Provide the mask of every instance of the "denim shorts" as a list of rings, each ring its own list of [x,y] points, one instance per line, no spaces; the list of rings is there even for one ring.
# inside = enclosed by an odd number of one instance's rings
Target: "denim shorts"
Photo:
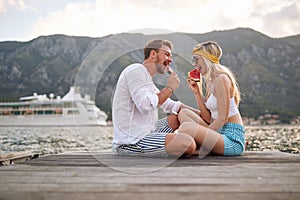
[[[226,123],[218,132],[223,136],[224,142],[224,155],[227,156],[236,156],[240,155],[244,152],[245,148],[245,130],[243,126],[239,124],[235,123]]]
[[[174,130],[169,126],[167,118],[164,118],[160,120],[159,119],[156,129],[134,144],[124,144],[117,147],[116,150],[117,154],[122,155],[137,156],[158,157],[168,157],[167,153],[165,149],[165,138],[168,132],[169,133],[174,132]]]

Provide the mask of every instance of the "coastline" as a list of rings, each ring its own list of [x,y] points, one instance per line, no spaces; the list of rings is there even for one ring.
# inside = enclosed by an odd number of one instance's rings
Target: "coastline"
[[[108,122],[109,126],[66,127],[0,127],[0,155],[11,152],[28,151],[42,155],[47,155],[63,153],[69,151],[88,151],[101,150],[110,151],[113,134],[113,126]],[[300,125],[279,124],[281,125],[245,125],[246,133],[245,137],[247,144],[246,151],[280,151],[295,154],[300,154]]]
[[[245,126],[246,132],[246,140],[248,144],[246,150],[253,151],[272,151],[276,150],[289,153],[298,154],[300,153],[300,125],[298,124],[293,125],[287,124],[278,124],[276,125],[249,125]]]

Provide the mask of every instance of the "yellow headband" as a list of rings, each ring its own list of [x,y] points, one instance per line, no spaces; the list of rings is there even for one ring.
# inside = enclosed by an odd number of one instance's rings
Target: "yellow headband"
[[[212,62],[215,63],[219,64],[219,59],[213,55],[205,51],[198,49],[196,50],[195,51],[194,49],[193,54],[195,54],[203,56]]]

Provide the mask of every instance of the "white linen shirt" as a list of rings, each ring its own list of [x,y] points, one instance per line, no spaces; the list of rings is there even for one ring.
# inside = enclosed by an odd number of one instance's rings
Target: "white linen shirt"
[[[144,137],[152,131],[155,130],[158,119],[158,96],[159,90],[155,85],[146,67],[139,63],[135,63],[130,65],[123,70],[118,80],[113,99],[112,110],[112,116],[114,131],[114,135],[112,143],[113,150],[118,146],[122,144],[134,144]],[[160,106],[166,113],[173,113],[176,115],[181,105],[181,101],[174,101],[169,98]]]

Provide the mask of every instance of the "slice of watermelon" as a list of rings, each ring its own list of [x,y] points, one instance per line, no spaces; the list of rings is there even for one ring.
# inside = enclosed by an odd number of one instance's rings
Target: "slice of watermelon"
[[[190,77],[196,82],[200,82],[200,79],[201,75],[199,69],[195,69],[188,72],[188,77]]]

